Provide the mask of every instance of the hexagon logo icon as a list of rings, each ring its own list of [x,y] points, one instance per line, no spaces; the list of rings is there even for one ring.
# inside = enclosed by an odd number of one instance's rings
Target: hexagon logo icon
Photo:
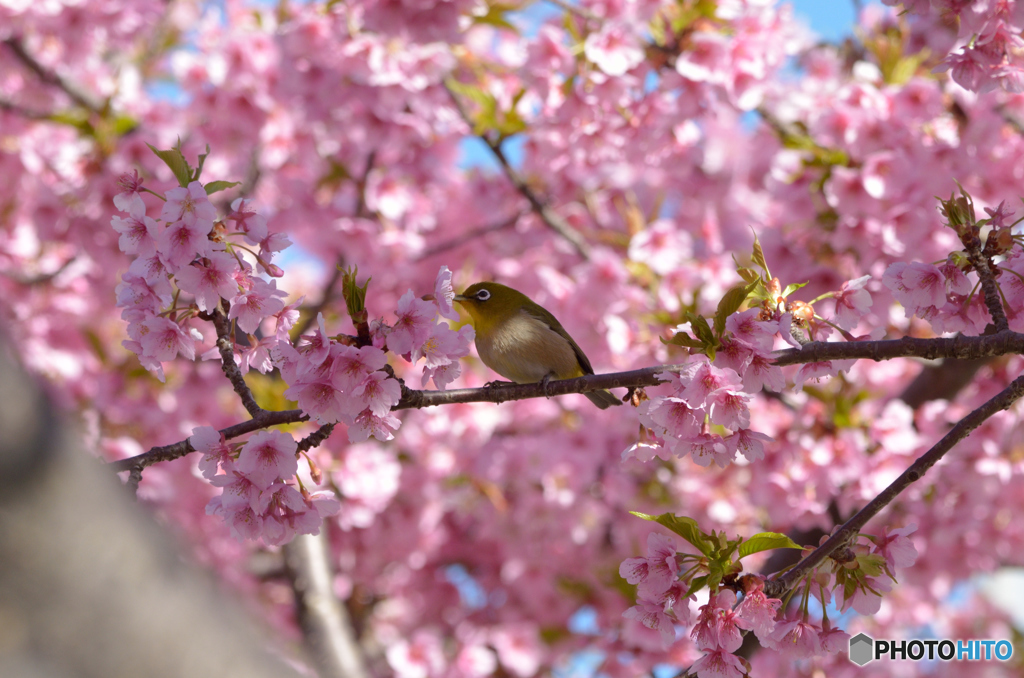
[[[869,636],[863,633],[859,634],[851,638],[849,642],[849,659],[859,666],[863,666],[873,660],[873,639]]]

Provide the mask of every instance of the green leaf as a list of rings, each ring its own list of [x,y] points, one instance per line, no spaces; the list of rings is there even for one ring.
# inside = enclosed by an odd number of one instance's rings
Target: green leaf
[[[694,546],[705,556],[710,556],[714,550],[708,541],[706,535],[702,532],[694,519],[683,516],[677,516],[671,513],[666,513],[656,516],[639,512],[631,511],[630,513],[645,520],[654,521],[666,527]]]
[[[748,283],[752,283],[760,280],[760,274],[749,268],[737,265],[737,272],[744,281]]]
[[[694,578],[691,582],[689,590],[686,593],[681,599],[685,601],[687,598],[703,588],[707,583],[709,578],[708,574],[703,576]]]
[[[703,347],[703,344],[699,341],[693,338],[688,334],[684,332],[677,332],[674,336],[667,340],[661,337],[658,338],[665,344],[698,349]]]
[[[714,331],[716,337],[721,337],[724,330],[727,318],[738,310],[758,282],[754,281],[746,285],[737,286],[732,288],[723,296],[718,305],[714,319]]]
[[[788,297],[791,293],[796,291],[800,289],[808,284],[808,281],[803,283],[795,283],[787,285],[785,289],[783,290],[782,295],[784,298]]]
[[[756,234],[753,247],[752,260],[753,263],[761,268],[769,278],[771,277],[763,252]]]
[[[198,166],[195,171],[192,180],[194,181],[199,179],[201,175],[205,161],[211,150],[208,143],[204,153],[199,155],[198,160]]]
[[[168,150],[159,150],[147,142],[147,145],[170,169],[182,187],[187,187],[191,180],[192,173],[189,165],[183,156],[179,148],[176,147]]]
[[[506,4],[499,2],[487,2],[486,11],[481,13],[474,13],[472,21],[477,24],[484,24],[508,30],[519,36],[519,30],[505,17],[506,13],[521,9],[516,5],[510,4]]]
[[[739,559],[763,551],[781,548],[786,548],[801,549],[802,547],[794,542],[791,538],[783,534],[772,532],[764,532],[753,535],[739,546]]]
[[[219,180],[207,183],[204,187],[206,194],[209,195],[219,191],[228,189],[238,185],[242,182],[232,182]]]
[[[702,341],[705,346],[715,344],[715,337],[710,326],[707,321],[703,316],[692,313],[687,313],[687,319],[691,324],[691,326],[698,339]]]
[[[856,557],[859,564],[861,569],[867,576],[876,577],[881,574],[885,565],[885,558],[880,554],[867,554]]]

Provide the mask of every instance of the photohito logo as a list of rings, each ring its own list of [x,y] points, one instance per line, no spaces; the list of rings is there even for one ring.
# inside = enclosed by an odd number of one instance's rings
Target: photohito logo
[[[862,632],[849,640],[849,659],[860,667],[870,662],[887,656],[891,660],[900,659],[916,661],[924,660],[959,661],[988,661],[993,660],[1006,661],[1010,659],[1013,653],[1012,644],[1006,640],[955,640],[920,639],[895,641],[891,640],[875,640]]]

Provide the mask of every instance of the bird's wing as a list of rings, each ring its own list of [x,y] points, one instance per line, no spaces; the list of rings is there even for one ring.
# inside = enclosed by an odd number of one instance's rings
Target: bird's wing
[[[523,312],[535,319],[540,321],[563,338],[568,341],[573,350],[582,369],[585,374],[594,374],[594,371],[587,357],[582,350],[551,313],[537,305],[535,309],[528,309],[524,308]]]

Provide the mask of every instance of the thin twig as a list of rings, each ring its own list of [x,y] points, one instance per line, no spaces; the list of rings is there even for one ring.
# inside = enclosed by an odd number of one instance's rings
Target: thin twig
[[[509,162],[501,147],[501,143],[485,133],[478,137],[488,146],[501,165],[507,177],[517,190],[527,199],[535,213],[552,229],[568,241],[584,259],[590,259],[590,248],[583,236],[557,213],[544,203],[519,173]],[[445,86],[458,112],[465,122],[472,128],[473,124],[469,113],[450,86],[446,82]]]
[[[4,98],[0,98],[0,110],[6,110],[21,116],[30,120],[49,120],[51,114],[29,109]]]
[[[572,14],[574,14],[588,21],[600,23],[601,17],[582,7],[570,3],[565,0],[546,0],[547,2],[560,8]]]
[[[322,444],[332,433],[337,423],[331,423],[323,425],[315,431],[304,438],[298,443],[297,452],[305,452]]]
[[[303,310],[301,318],[293,331],[293,335],[296,341],[315,323],[318,316],[334,299],[334,292],[336,287],[342,276],[342,271],[343,263],[340,259],[336,263],[330,277],[325,285],[324,285],[320,300],[313,306]]]
[[[14,53],[16,57],[44,83],[55,86],[62,90],[75,102],[91,112],[98,113],[102,110],[102,104],[94,100],[91,95],[58,74],[45,67],[28,52],[19,37],[14,36],[3,41]]]
[[[461,246],[478,237],[513,226],[529,211],[524,210],[512,216],[493,223],[471,229],[463,234],[443,242],[422,252],[415,260],[419,261]]]
[[[824,543],[803,559],[792,569],[765,585],[765,594],[775,599],[786,592],[839,548],[849,543],[861,528],[908,487],[919,479],[957,443],[965,438],[975,429],[996,413],[1007,409],[1024,395],[1024,375],[1014,380],[1008,387],[963,418],[937,443],[920,457],[895,480],[841,527]]]

